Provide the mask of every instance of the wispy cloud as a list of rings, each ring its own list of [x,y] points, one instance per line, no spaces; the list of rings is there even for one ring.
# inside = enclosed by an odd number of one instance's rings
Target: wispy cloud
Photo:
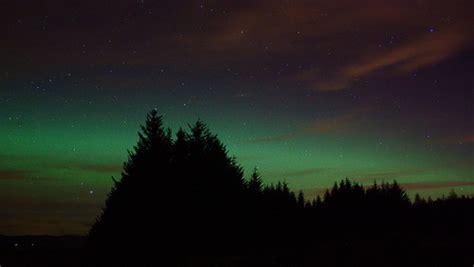
[[[74,169],[86,171],[90,171],[102,173],[114,173],[121,172],[122,168],[122,163],[110,162],[99,162],[95,163],[93,162],[71,161],[65,161],[59,158],[51,160],[47,163],[43,163],[43,158],[37,155],[30,155],[26,154],[20,155],[8,154],[4,154],[0,153],[0,160],[14,162],[31,162],[42,163],[46,168],[59,169]],[[34,170],[24,169],[15,169],[11,170],[4,167],[4,169],[0,171],[0,176],[25,177],[32,174]],[[0,167],[2,166],[0,163]]]
[[[308,169],[295,170],[284,173],[283,174],[284,177],[298,177],[311,175],[315,174],[319,174],[323,172],[327,171],[327,168],[306,168]]]
[[[468,31],[462,30],[454,30],[447,28],[437,33],[426,33],[418,37],[414,40],[392,48],[387,51],[381,52],[365,52],[366,55],[362,56],[350,63],[341,67],[333,72],[329,79],[322,76],[319,69],[314,69],[306,70],[296,75],[296,79],[301,81],[308,86],[319,91],[332,91],[345,89],[354,82],[377,72],[387,70],[389,74],[394,75],[406,74],[417,70],[421,68],[435,64],[451,57],[465,48],[471,38]]]
[[[472,135],[467,135],[462,138],[461,140],[463,141],[460,141],[467,144],[471,144],[474,143],[474,134],[470,134]]]
[[[278,135],[266,136],[257,138],[250,140],[250,143],[263,143],[276,142],[280,142],[292,140],[300,136],[300,133],[290,133],[286,134]]]
[[[370,108],[364,108],[360,109],[349,110],[344,113],[322,118],[316,119],[308,123],[304,126],[289,133],[277,135],[273,135],[261,137],[250,140],[250,143],[258,143],[281,142],[290,141],[299,138],[316,135],[325,134],[342,134],[356,130],[360,124],[360,121],[363,120],[363,116],[371,110]]]
[[[390,181],[398,179],[402,177],[408,176],[425,174],[429,173],[433,171],[433,169],[407,169],[403,170],[392,171],[378,172],[361,174],[358,178],[354,178],[355,181],[362,182],[385,181]]]
[[[447,1],[432,1],[427,5],[416,3],[416,8],[399,1],[378,1],[374,0],[352,1],[293,1],[289,3],[259,0],[234,9],[228,20],[222,21],[218,20],[211,22],[215,29],[205,34],[188,34],[185,45],[191,45],[203,55],[212,54],[212,61],[228,61],[239,62],[261,57],[268,53],[277,58],[290,55],[294,58],[313,58],[320,64],[311,64],[313,68],[304,68],[300,71],[287,73],[289,80],[301,82],[305,87],[320,91],[335,91],[348,88],[356,81],[381,71],[390,76],[405,75],[410,72],[447,60],[463,50],[470,47],[474,34],[471,28],[472,21],[471,14],[464,9],[472,6],[472,2],[464,0]],[[395,40],[387,41],[382,33],[399,37]],[[353,29],[358,38],[354,39],[349,29]]]
[[[32,176],[32,172],[30,171],[25,170],[9,169],[4,169],[0,170],[0,180],[21,180],[30,179]]]
[[[411,42],[379,55],[370,55],[361,61],[346,67],[342,70],[342,75],[346,77],[358,77],[366,75],[387,67],[394,67],[396,71],[408,72],[416,70],[418,68],[438,62],[447,58],[462,49],[468,39],[463,32],[454,32],[444,31],[438,34],[427,33],[417,40]]]
[[[216,73],[231,65],[233,70],[242,73],[260,73],[263,79],[275,79],[274,73],[261,71],[263,66],[275,62],[293,62],[293,66],[301,64],[303,68],[290,68],[280,73],[281,80],[297,81],[307,88],[324,91],[348,88],[355,80],[369,77],[376,72],[388,70],[389,74],[396,75],[443,62],[468,47],[472,47],[474,33],[471,26],[473,2],[469,0],[444,1],[440,0],[410,2],[393,0],[387,1],[370,0],[350,1],[295,0],[291,1],[255,0],[251,1],[207,1],[202,5],[182,5],[170,2],[168,8],[154,10],[162,20],[150,21],[141,16],[131,15],[128,27],[105,37],[101,33],[117,23],[117,18],[106,19],[100,10],[105,8],[114,14],[124,12],[123,5],[107,6],[95,3],[93,9],[86,3],[76,6],[74,11],[66,7],[56,7],[58,14],[87,13],[90,18],[79,26],[75,23],[58,20],[54,22],[56,42],[39,38],[33,47],[25,41],[25,36],[40,36],[45,33],[26,24],[5,41],[5,47],[0,54],[7,62],[16,62],[20,58],[29,58],[31,62],[41,62],[45,66],[59,68],[74,66],[81,69],[89,68],[92,61],[96,66],[124,68],[123,59],[127,58],[127,65],[144,76],[120,75],[114,83],[119,85],[125,82],[132,84],[138,80],[150,79],[148,70],[155,70],[164,66],[172,66],[179,75],[189,70],[191,65],[207,73]],[[88,45],[88,51],[94,46],[98,47],[109,40],[113,40],[107,51],[99,56],[94,52],[71,55],[69,48],[89,38],[92,34],[99,42]],[[18,16],[26,12],[21,5],[10,4],[4,16],[6,22],[16,22]],[[45,6],[40,5],[27,11],[32,17],[43,16]],[[152,32],[135,30],[145,22],[151,29],[159,29]],[[15,68],[36,68],[35,64],[24,64]],[[387,42],[391,35],[396,36],[394,43]],[[132,46],[129,40],[141,40]],[[105,83],[116,76],[103,79]],[[46,50],[52,53],[41,53]],[[101,75],[102,70],[95,74]],[[428,30],[432,27],[434,32]]]
[[[120,164],[108,163],[95,163],[75,162],[62,162],[58,163],[50,164],[50,167],[60,169],[73,169],[85,171],[89,171],[101,173],[120,173],[122,169],[122,165]]]
[[[465,186],[474,186],[474,181],[429,181],[425,182],[402,183],[400,185],[407,190],[422,190],[440,188],[460,187]]]
[[[469,144],[474,144],[474,134],[458,134],[456,135],[452,135],[446,136],[443,138],[439,139],[439,142],[443,144],[456,144],[454,145],[466,144],[471,145]]]
[[[90,224],[94,222],[94,218],[99,214],[103,203],[99,201],[95,201],[90,198],[78,200],[70,200],[74,198],[51,199],[47,197],[35,195],[36,196],[22,196],[24,197],[2,195],[0,198],[0,209],[7,212],[0,213],[0,228],[12,235],[22,235],[29,234],[42,235],[46,234],[53,235],[76,234],[84,235],[90,228]]]
[[[77,164],[76,167],[83,170],[98,172],[105,173],[120,173],[122,169],[122,165],[118,164]]]
[[[59,177],[52,176],[48,176],[44,175],[41,171],[34,169],[24,168],[26,169],[5,168],[4,169],[0,169],[0,180],[8,180],[29,181],[52,181],[57,179]]]
[[[355,123],[355,119],[360,119],[361,111],[357,110],[349,113],[335,116],[334,117],[318,119],[310,124],[302,130],[303,133],[309,135],[313,135],[331,133],[341,133],[347,130],[352,127]]]

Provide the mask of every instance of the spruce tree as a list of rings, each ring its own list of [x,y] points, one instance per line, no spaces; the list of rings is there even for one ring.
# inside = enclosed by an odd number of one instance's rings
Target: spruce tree
[[[298,192],[297,201],[297,206],[300,208],[304,208],[305,204],[305,200],[303,192],[301,190]]]
[[[256,167],[255,167],[253,171],[250,179],[248,183],[248,189],[249,189],[251,193],[258,194],[262,192],[263,182],[262,184],[262,179]]]
[[[170,171],[169,166],[171,143],[170,131],[164,128],[162,122],[162,118],[155,109],[147,114],[146,123],[141,126],[141,130],[138,134],[138,141],[133,150],[128,152],[128,159],[124,164],[120,180],[114,180],[114,184],[108,196],[101,214],[89,232],[88,245],[88,251],[90,258],[99,265],[113,265],[113,262],[104,263],[103,260],[112,260],[111,254],[124,252],[132,254],[147,250],[143,236],[156,236],[158,222],[154,213],[163,209],[162,200],[167,197],[166,191],[159,192],[158,187],[166,188],[168,182],[167,177]],[[114,257],[115,260],[120,261],[121,257]]]

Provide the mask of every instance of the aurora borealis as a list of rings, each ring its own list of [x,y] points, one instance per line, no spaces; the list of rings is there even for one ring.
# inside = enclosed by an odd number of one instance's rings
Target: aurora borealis
[[[175,130],[200,118],[218,135],[248,174],[257,165],[266,183],[286,180],[292,189],[304,191],[308,198],[318,194],[338,180],[346,177],[364,183],[395,179],[413,194],[438,197],[453,190],[460,194],[474,195],[474,114],[473,105],[474,37],[473,2],[468,0],[442,1],[351,1],[347,0],[329,1],[164,1],[142,0],[93,1],[11,1],[0,4],[2,29],[0,77],[0,234],[85,234],[98,213],[112,184],[111,176],[118,177],[128,150],[135,144],[139,127],[149,110],[155,108],[163,115],[165,123]]]

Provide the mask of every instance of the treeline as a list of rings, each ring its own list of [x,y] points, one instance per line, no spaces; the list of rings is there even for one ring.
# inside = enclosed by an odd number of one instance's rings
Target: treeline
[[[244,178],[243,171],[234,158],[229,156],[225,147],[203,122],[198,121],[186,131],[180,128],[173,137],[170,129],[164,128],[161,116],[154,110],[148,114],[146,122],[141,128],[138,142],[124,164],[121,178],[114,181],[114,185],[106,201],[103,211],[90,231],[83,257],[83,265],[88,266],[356,266],[398,266],[423,261],[423,267],[434,263],[467,263],[473,258],[463,251],[468,250],[474,227],[474,198],[453,196],[438,200],[424,200],[419,197],[412,203],[403,189],[396,182],[377,184],[367,188],[346,179],[336,184],[321,197],[307,201],[301,192],[294,194],[285,182],[265,186],[256,168],[249,179]],[[398,255],[387,262],[388,255]]]

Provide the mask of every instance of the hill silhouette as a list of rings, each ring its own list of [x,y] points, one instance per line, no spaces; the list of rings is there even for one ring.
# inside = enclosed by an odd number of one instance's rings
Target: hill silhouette
[[[245,179],[243,171],[234,158],[229,156],[225,147],[203,122],[199,120],[186,131],[180,128],[173,137],[170,129],[166,128],[156,110],[152,110],[141,128],[137,145],[130,151],[120,179],[115,181],[106,201],[103,211],[90,231],[83,255],[83,266],[409,266],[471,266],[474,262],[471,251],[474,238],[474,198],[453,195],[434,201],[418,197],[412,203],[406,193],[396,182],[377,184],[368,187],[346,180],[337,183],[321,197],[308,201],[300,191],[297,195],[291,191],[286,183],[264,185],[256,168],[249,179]]]

